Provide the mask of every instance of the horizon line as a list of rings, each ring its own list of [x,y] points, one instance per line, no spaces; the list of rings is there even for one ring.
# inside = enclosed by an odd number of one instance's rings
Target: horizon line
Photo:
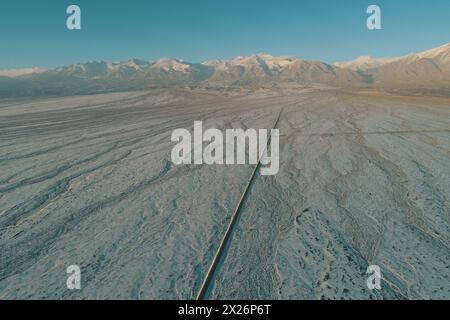
[[[411,52],[392,56],[384,56],[358,55],[351,59],[331,62],[318,59],[306,59],[296,55],[288,55],[284,54],[280,55],[276,55],[266,52],[255,53],[247,55],[238,55],[227,59],[225,58],[213,58],[200,61],[192,61],[181,58],[173,57],[162,57],[155,59],[148,59],[133,57],[126,59],[98,59],[79,61],[62,65],[45,67],[37,65],[27,65],[22,67],[6,68],[0,68],[0,71],[19,71],[29,69],[39,69],[42,71],[47,71],[74,65],[103,62],[108,63],[116,63],[125,62],[133,60],[140,60],[146,62],[157,62],[163,60],[174,60],[194,64],[202,64],[211,61],[222,61],[227,62],[241,57],[243,58],[255,56],[269,55],[275,58],[284,58],[297,59],[307,61],[315,61],[324,63],[330,65],[336,65],[337,63],[350,62],[362,57],[367,57],[375,59],[383,59],[400,58],[439,48],[450,44],[450,42],[445,42],[445,43],[415,52]]]

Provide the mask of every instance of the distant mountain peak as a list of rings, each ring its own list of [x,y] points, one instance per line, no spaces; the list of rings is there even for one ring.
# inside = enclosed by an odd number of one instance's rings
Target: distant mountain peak
[[[171,71],[180,72],[186,73],[190,67],[190,64],[186,63],[183,60],[173,59],[164,58],[159,60],[151,66],[153,67],[151,68],[159,68],[167,72]]]
[[[374,58],[370,56],[360,56],[354,60],[350,61],[340,62],[336,62],[334,65],[338,67],[343,68],[350,69],[356,71],[360,70],[365,71],[374,68],[379,67],[383,65],[397,60],[401,58],[402,57],[386,58]]]
[[[46,71],[46,69],[35,67],[34,68],[30,68],[12,69],[0,70],[0,76],[13,78],[23,76],[27,76],[29,75],[41,73]]]
[[[420,58],[438,59],[441,58],[446,59],[449,63],[450,61],[450,42],[446,44],[439,47],[422,52],[415,55],[416,56]]]

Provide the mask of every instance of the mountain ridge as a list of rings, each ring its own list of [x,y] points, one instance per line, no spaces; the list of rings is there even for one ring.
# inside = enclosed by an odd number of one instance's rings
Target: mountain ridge
[[[422,52],[394,58],[373,58],[366,56],[360,57],[355,60],[333,64],[287,56],[278,57],[263,53],[247,56],[239,56],[229,60],[211,60],[198,63],[193,63],[178,59],[163,58],[156,61],[148,61],[135,58],[118,62],[96,61],[81,63],[45,70],[36,68],[18,69],[9,72],[0,70],[0,96],[67,95],[102,92],[134,90],[152,87],[197,86],[212,88],[218,88],[238,86],[254,86],[270,83],[297,83],[303,85],[311,85],[316,84],[349,88],[381,88],[391,91],[399,90],[438,91],[450,94],[450,43],[439,47]]]

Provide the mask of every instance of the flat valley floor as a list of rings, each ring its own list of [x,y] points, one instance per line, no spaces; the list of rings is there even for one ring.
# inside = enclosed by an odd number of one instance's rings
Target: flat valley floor
[[[211,286],[209,299],[450,299],[450,98],[420,98],[355,94],[331,89],[300,88],[223,93],[203,90],[176,89],[28,100],[0,101],[0,299],[195,299],[233,213],[253,170],[253,165],[197,165],[175,166],[170,159],[172,130],[180,128],[192,129],[195,120],[204,120],[204,126],[222,129],[241,128],[271,128],[280,111],[280,172],[274,176],[262,176],[257,172],[244,204],[229,247]],[[383,277],[381,290],[368,290],[366,269],[370,265],[379,265]],[[66,268],[78,264],[82,270],[81,290],[68,290]]]

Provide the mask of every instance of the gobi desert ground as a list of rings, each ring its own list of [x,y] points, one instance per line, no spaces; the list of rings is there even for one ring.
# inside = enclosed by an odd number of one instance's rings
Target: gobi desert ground
[[[280,172],[274,176],[262,176],[257,172],[244,202],[229,245],[208,290],[208,298],[241,299],[407,299],[450,299],[450,100],[446,98],[405,97],[378,93],[353,92],[323,87],[286,87],[252,90],[226,91],[199,89],[161,89],[60,98],[8,99],[0,102],[0,299],[32,298],[73,299],[85,298],[156,299],[196,298],[233,213],[253,170],[254,165],[198,165],[176,166],[171,162],[171,133],[176,128],[192,128],[194,120],[204,120],[204,126],[218,128],[270,128],[280,114]],[[71,291],[66,288],[66,267],[79,264],[82,271],[82,290]],[[368,290],[366,268],[372,264],[380,266],[383,278],[381,290]]]

